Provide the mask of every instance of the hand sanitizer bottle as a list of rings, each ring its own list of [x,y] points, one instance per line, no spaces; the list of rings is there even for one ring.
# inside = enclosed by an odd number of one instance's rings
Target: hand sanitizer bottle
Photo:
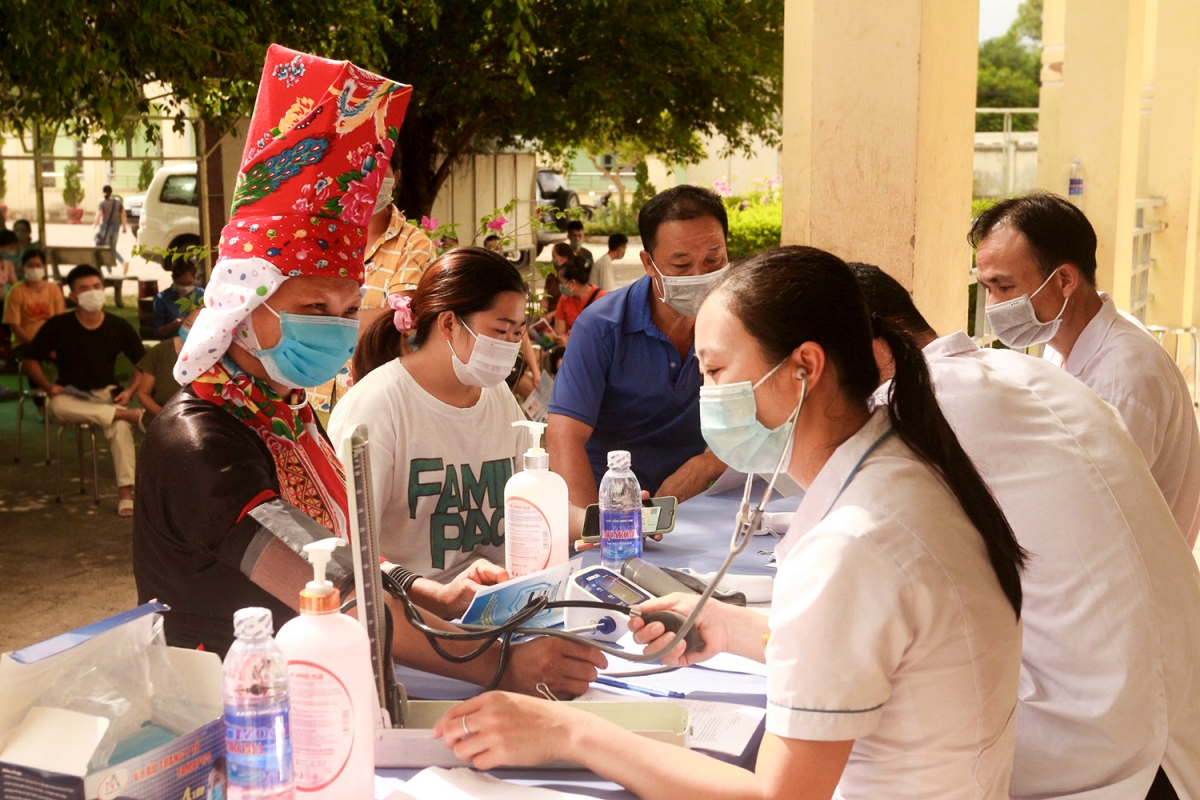
[[[313,800],[343,800],[374,797],[374,727],[379,713],[366,630],[357,620],[340,613],[340,594],[325,577],[325,569],[335,547],[345,543],[335,537],[307,544],[304,549],[314,568],[314,578],[300,594],[300,615],[283,625],[275,638],[287,661],[291,706],[291,724],[295,784],[298,795]]]
[[[524,455],[523,470],[510,478],[505,487],[505,569],[515,578],[562,564],[569,559],[568,491],[565,479],[549,470],[549,455],[540,445],[540,437],[546,427],[545,423],[523,420],[512,423],[514,427],[527,426],[532,436],[531,446]]]

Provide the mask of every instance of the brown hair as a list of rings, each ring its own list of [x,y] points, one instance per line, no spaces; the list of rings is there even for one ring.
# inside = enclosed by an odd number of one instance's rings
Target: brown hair
[[[419,283],[411,305],[415,326],[409,340],[414,348],[420,347],[427,339],[439,315],[451,310],[463,319],[493,306],[498,295],[506,292],[527,293],[526,285],[520,273],[503,255],[478,247],[460,247],[443,254],[426,270]],[[386,312],[372,323],[356,347],[352,367],[356,381],[399,356],[402,333],[396,329],[392,314]]]
[[[570,259],[575,256],[575,250],[567,243],[560,242],[554,245],[552,252],[554,256]]]

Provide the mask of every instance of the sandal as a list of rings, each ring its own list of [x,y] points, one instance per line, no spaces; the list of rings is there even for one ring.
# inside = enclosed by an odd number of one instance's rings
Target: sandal
[[[117,512],[119,516],[125,517],[129,517],[133,516],[133,509],[134,507],[132,499],[122,499],[118,501]]]

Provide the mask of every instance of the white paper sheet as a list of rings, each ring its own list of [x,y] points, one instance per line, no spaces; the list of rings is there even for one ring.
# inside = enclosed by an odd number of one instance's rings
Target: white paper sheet
[[[82,777],[86,776],[88,764],[110,723],[106,718],[58,708],[35,706],[30,709],[0,756],[0,761],[20,766]]]
[[[690,694],[696,692],[715,694],[742,694],[762,696],[766,694],[765,665],[759,665],[759,669],[753,670],[754,662],[734,657],[724,660],[725,670],[701,668],[713,660],[706,661],[703,665],[678,669],[671,672],[639,677],[626,677],[621,674],[653,668],[660,665],[656,663],[642,663],[607,654],[608,666],[601,674],[638,686]],[[643,652],[643,647],[634,642],[631,634],[627,634],[616,644],[635,653]],[[722,659],[716,662],[722,666]]]
[[[737,757],[742,754],[757,730],[765,715],[765,709],[731,703],[681,699],[664,700],[618,689],[598,689],[594,687],[576,700],[585,702],[624,701],[670,702],[688,709],[690,720],[689,748],[721,753]]]
[[[406,782],[395,779],[376,778],[376,798],[387,800],[569,800],[573,798],[588,800],[585,796],[543,788],[505,782],[491,776],[466,768],[446,769],[430,766]],[[391,789],[392,794],[380,794]]]

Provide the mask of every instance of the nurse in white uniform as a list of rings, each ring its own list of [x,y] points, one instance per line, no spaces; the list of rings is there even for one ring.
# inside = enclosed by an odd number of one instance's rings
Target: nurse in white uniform
[[[1007,350],[981,349],[962,331],[939,339],[918,311],[906,289],[876,266],[852,264],[872,312],[909,334],[923,347],[940,407],[999,502],[1030,560],[1023,576],[1023,651],[1016,751],[1010,792],[1015,799],[1086,797],[1092,800],[1200,798],[1200,573],[1151,474],[1115,410],[1077,380],[1047,361]]]
[[[766,662],[768,677],[767,728],[754,772],[641,737],[559,704],[499,693],[482,694],[451,709],[435,729],[460,757],[483,769],[567,758],[624,785],[642,798],[786,797],[791,798],[1007,798],[1014,738],[1020,652],[1021,552],[1005,519],[938,409],[919,350],[908,338],[885,331],[899,364],[891,404],[872,413],[867,404],[880,379],[872,352],[872,325],[853,274],[837,257],[808,247],[771,250],[732,267],[704,305],[697,320],[696,345],[705,378],[701,401],[702,428],[717,457],[741,470],[768,473],[784,458],[787,473],[808,490],[792,528],[777,550],[780,565],[770,619],[750,610],[710,602],[699,619],[705,650],[682,658],[682,642],[668,662],[696,662],[723,650]],[[642,634],[663,634],[657,622]]]

